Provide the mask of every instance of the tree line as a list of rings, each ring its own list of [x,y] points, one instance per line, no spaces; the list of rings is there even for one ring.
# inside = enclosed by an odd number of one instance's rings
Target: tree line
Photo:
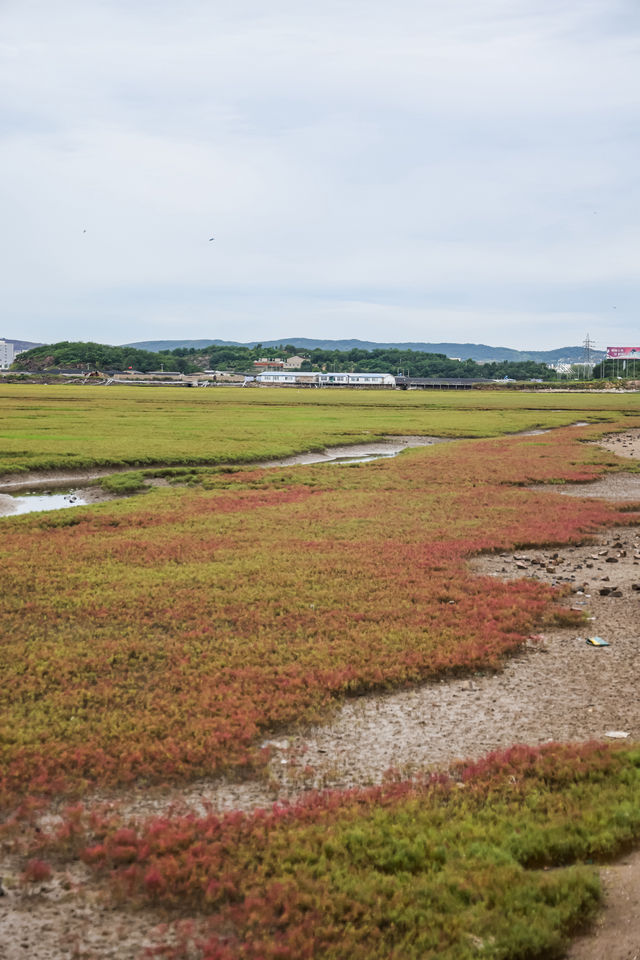
[[[206,369],[230,370],[235,372],[252,373],[254,361],[262,358],[275,359],[297,355],[297,348],[289,343],[278,347],[213,345],[203,350],[192,348],[178,348],[160,353],[123,346],[112,346],[90,342],[62,342],[34,348],[19,355],[13,369],[38,371],[50,368],[67,368],[88,370],[125,371],[132,369],[145,373],[158,370],[193,373]],[[474,379],[553,380],[557,375],[544,364],[531,361],[507,361],[480,363],[469,360],[457,361],[442,354],[383,348],[370,351],[358,348],[345,351],[316,348],[298,355],[304,357],[301,370],[325,370],[333,372],[377,372],[421,378],[453,378]]]
[[[305,357],[301,370],[326,370],[336,372],[380,372],[422,378],[474,378],[501,379],[505,377],[516,380],[553,380],[557,375],[544,364],[531,361],[500,361],[480,364],[472,360],[457,361],[442,354],[425,353],[412,350],[386,349],[375,349],[370,351],[358,348],[347,351],[316,348],[298,355]],[[251,370],[254,360],[262,358],[276,359],[294,355],[298,352],[293,345],[266,348],[259,345],[253,348],[226,345],[218,346],[213,345],[204,350],[211,368],[224,369]],[[182,349],[179,354],[186,356],[198,353],[195,349]]]
[[[35,348],[17,355],[12,369],[35,371],[45,370],[51,368],[63,368],[89,370],[126,371],[131,369],[146,373],[161,369],[183,373],[197,372],[198,367],[191,359],[168,352],[159,353],[122,346],[112,346],[89,342],[73,342],[65,341]]]

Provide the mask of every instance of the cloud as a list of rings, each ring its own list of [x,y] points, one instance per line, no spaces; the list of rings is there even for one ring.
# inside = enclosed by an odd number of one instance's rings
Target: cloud
[[[445,328],[427,339],[463,339],[526,346],[564,345],[585,320],[604,326],[605,311],[617,306],[620,337],[633,339],[638,307],[638,56],[640,13],[631,1],[459,0],[454,5],[422,0],[327,2],[310,10],[287,0],[228,4],[131,2],[9,0],[2,6],[0,54],[0,199],[12,228],[0,237],[0,259],[13,336],[31,339],[121,339],[151,338],[159,324],[165,336],[203,336],[248,339],[294,334],[370,337],[366,325],[374,325],[379,339],[414,339],[415,327],[446,315]],[[352,313],[344,304],[368,305]]]

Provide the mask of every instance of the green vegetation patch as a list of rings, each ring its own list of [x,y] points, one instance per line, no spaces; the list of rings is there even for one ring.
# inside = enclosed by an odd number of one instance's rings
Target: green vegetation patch
[[[640,752],[593,744],[564,746],[552,744],[537,748],[516,747],[454,770],[451,775],[426,775],[410,781],[390,781],[378,788],[309,795],[300,805],[264,812],[159,817],[134,826],[117,817],[84,819],[77,809],[55,835],[41,842],[41,849],[65,860],[70,838],[86,863],[109,879],[113,899],[161,909],[182,922],[165,937],[162,956],[222,960],[296,958],[439,960],[550,958],[563,956],[570,935],[594,914],[601,892],[593,862],[611,857],[640,838]]]
[[[100,485],[105,492],[118,496],[129,495],[142,491],[145,487],[145,475],[140,471],[128,471],[126,472],[113,474],[104,478],[100,481]]]
[[[164,388],[0,385],[0,469],[3,474],[46,469],[83,469],[93,466],[211,465],[275,459],[339,444],[354,444],[375,440],[386,435],[432,435],[450,438],[496,436],[525,430],[566,426],[576,421],[607,422],[622,414],[638,415],[638,395],[562,395],[492,392],[483,393],[301,390],[223,388],[181,391]]]

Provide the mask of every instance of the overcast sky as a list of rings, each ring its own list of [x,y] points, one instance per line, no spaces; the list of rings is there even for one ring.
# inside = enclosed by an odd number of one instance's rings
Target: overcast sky
[[[637,0],[393,0],[268,0],[0,0],[0,278],[4,305],[0,336],[36,341],[83,340],[116,343],[151,339],[218,338],[245,341],[297,336],[395,341],[455,341],[543,349],[581,343],[588,332],[598,347],[639,344],[640,304],[640,5]]]

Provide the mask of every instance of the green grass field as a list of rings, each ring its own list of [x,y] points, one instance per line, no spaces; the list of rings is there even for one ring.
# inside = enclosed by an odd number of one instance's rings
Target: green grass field
[[[604,422],[620,415],[639,413],[637,394],[556,394],[472,391],[456,392],[349,391],[221,388],[204,390],[163,388],[0,385],[0,472],[5,473],[58,468],[79,468],[95,465],[206,464],[246,462],[304,452],[332,444],[363,442],[387,434],[413,434],[464,437],[494,436],[541,427],[558,427],[580,420]]]

